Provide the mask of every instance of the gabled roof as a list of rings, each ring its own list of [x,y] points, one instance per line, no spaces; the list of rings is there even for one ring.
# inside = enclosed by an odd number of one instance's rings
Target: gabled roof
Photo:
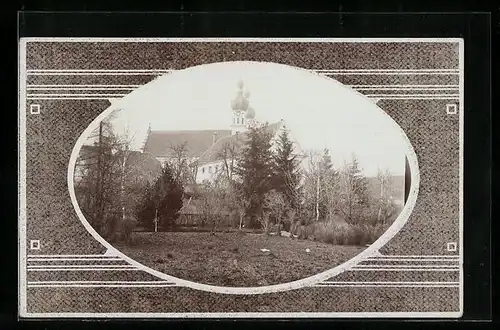
[[[216,161],[221,159],[221,154],[226,146],[234,146],[235,150],[240,150],[243,146],[247,139],[247,132],[244,132],[237,134],[223,137],[219,139],[202,154],[199,158],[198,162],[202,164],[204,163]],[[273,136],[277,133],[281,127],[281,122],[276,122],[267,126],[268,130]]]
[[[214,132],[219,139],[226,136],[230,136],[231,130],[186,130],[184,131],[151,131],[146,140],[143,150],[144,152],[148,152],[157,157],[168,157],[173,156],[171,148],[172,146],[176,146],[186,142],[187,152],[187,157],[198,157],[212,145]]]
[[[226,136],[219,139],[199,157],[198,162],[201,164],[218,160],[222,159],[221,154],[226,146],[235,148],[235,150],[239,150],[244,144],[247,138],[247,133],[241,133],[237,135]]]
[[[161,171],[161,164],[154,156],[149,153],[142,153],[138,151],[129,151],[127,156],[126,165],[129,167],[139,167],[145,170],[156,172]]]

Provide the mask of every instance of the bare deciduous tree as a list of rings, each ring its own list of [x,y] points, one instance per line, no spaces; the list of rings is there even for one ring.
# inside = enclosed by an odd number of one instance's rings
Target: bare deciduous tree
[[[172,153],[172,157],[168,161],[174,173],[175,180],[182,182],[184,185],[190,182],[193,178],[193,173],[189,166],[188,155],[187,142],[183,142],[175,145],[171,145],[170,149]]]
[[[393,191],[393,177],[388,168],[384,171],[379,169],[377,173],[377,179],[380,186],[380,196],[378,201],[379,203],[377,215],[377,223],[384,223],[387,218],[391,216],[395,209],[393,205],[391,200]]]
[[[200,199],[200,210],[205,221],[208,221],[211,225],[211,233],[214,234],[218,230],[221,220],[229,214],[230,207],[227,202],[229,198],[227,188],[223,181],[216,178],[214,181],[203,184]]]
[[[233,173],[236,163],[237,158],[238,156],[237,149],[234,143],[225,143],[220,151],[219,150],[218,156],[222,161],[222,167],[221,169],[229,182],[233,180]]]
[[[367,203],[367,195],[366,178],[361,173],[356,155],[353,154],[350,162],[345,162],[340,174],[340,178],[341,198],[342,203],[340,209],[345,218],[351,222],[355,221],[355,211],[361,206]]]
[[[284,217],[289,206],[283,195],[274,190],[272,190],[266,194],[265,198],[265,202],[270,214],[274,219],[277,225],[277,232],[278,236],[281,236],[281,225]]]
[[[326,215],[327,219],[330,220],[334,219],[335,215],[341,211],[341,186],[338,175],[337,173],[331,173],[323,179],[322,184],[322,192],[324,203],[325,201]]]
[[[308,156],[308,165],[307,169],[304,174],[304,197],[306,201],[307,206],[312,208],[312,213],[314,214],[316,221],[319,219],[319,215],[320,191],[320,175],[319,171],[320,153],[314,150],[310,150],[307,152]]]
[[[238,214],[239,222],[238,228],[241,231],[243,227],[243,221],[246,214],[246,211],[249,206],[249,201],[245,198],[244,194],[241,190],[237,183],[231,181],[231,185],[228,189],[227,198],[227,202],[229,206],[229,209],[234,210]]]

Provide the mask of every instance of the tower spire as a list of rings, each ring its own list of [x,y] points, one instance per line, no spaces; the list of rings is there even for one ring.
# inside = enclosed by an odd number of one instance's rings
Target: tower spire
[[[248,99],[250,95],[248,91],[244,91],[244,84],[241,78],[237,83],[237,88],[236,95],[231,101],[231,108],[233,113],[231,126],[231,133],[232,135],[246,130],[247,125],[246,120],[247,122],[246,114],[249,109],[249,101]]]

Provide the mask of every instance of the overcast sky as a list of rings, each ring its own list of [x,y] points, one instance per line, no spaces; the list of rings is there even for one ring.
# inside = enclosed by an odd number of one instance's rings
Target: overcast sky
[[[229,129],[232,119],[232,110],[230,104],[237,91],[237,82],[241,79],[244,83],[244,88],[250,92],[250,104],[255,110],[257,120],[275,122],[283,118],[304,151],[312,149],[321,150],[328,146],[334,165],[339,166],[355,152],[366,175],[374,175],[378,168],[389,168],[393,174],[404,174],[405,143],[393,121],[371,101],[333,79],[318,76],[306,71],[282,65],[252,62],[226,62],[194,67],[167,74],[140,88],[113,104],[112,107],[123,109],[113,122],[118,132],[122,132],[126,126],[136,136],[132,146],[138,150],[142,145],[149,122],[153,130],[170,130]]]

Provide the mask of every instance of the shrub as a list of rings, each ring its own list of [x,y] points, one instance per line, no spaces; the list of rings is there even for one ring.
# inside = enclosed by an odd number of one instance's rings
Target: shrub
[[[306,227],[308,229],[302,229],[302,225],[299,231],[299,238],[312,238],[325,243],[339,245],[364,245],[373,243],[377,239],[386,231],[387,226],[379,224],[374,226],[368,225],[351,225],[346,223],[331,221],[324,222],[316,222]],[[301,234],[304,230],[305,234]]]
[[[110,242],[114,242],[118,239],[118,235],[120,231],[121,227],[121,216],[118,214],[112,214],[107,217],[105,223],[105,236]]]
[[[258,219],[260,223],[262,228],[266,235],[269,235],[270,233],[270,213],[266,211],[265,210],[262,214]]]
[[[349,245],[365,245],[364,241],[366,240],[366,233],[363,229],[363,226],[359,225],[355,225],[350,227],[350,232],[347,238],[347,240],[346,244]]]
[[[306,238],[314,240],[316,240],[316,238],[314,228],[313,226],[306,226],[305,229]]]
[[[132,233],[138,222],[134,219],[129,217],[127,219],[126,217],[122,224],[122,230],[123,240],[127,243],[131,243],[132,241]]]
[[[369,225],[365,226],[364,230],[367,234],[367,239],[365,244],[371,244],[377,240],[387,229],[390,225],[391,224],[382,224],[381,223],[371,226]]]
[[[328,223],[324,222],[326,223],[317,223],[314,229],[315,236],[319,241],[331,244],[335,244],[336,243],[335,230],[333,223]]]
[[[348,234],[349,229],[349,225],[335,222],[331,221],[325,222],[316,222],[309,226],[313,228],[313,234],[316,240],[327,243],[331,244],[335,244],[339,245],[346,244],[346,238]]]
[[[238,212],[234,211],[232,212],[231,212],[229,217],[230,219],[230,227],[234,228],[238,228],[239,226],[239,222],[240,220]]]

